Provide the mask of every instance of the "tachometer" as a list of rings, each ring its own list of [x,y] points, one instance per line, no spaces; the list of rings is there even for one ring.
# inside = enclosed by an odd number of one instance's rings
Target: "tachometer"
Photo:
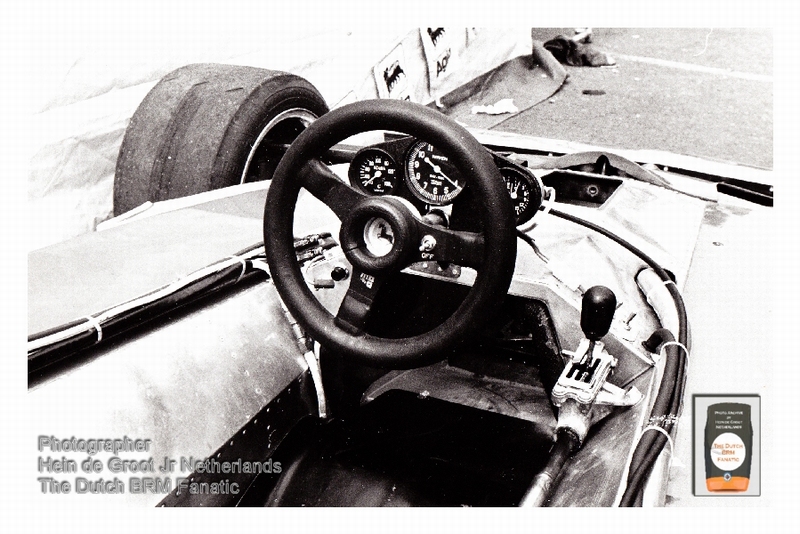
[[[541,202],[541,192],[539,187],[534,184],[533,180],[522,171],[512,167],[501,167],[500,172],[510,196],[515,214],[515,219],[517,226],[530,220],[538,209]]]
[[[432,205],[444,205],[450,203],[461,191],[464,187],[465,183],[454,166],[449,162],[448,158],[429,143],[420,141],[415,143],[409,151],[406,164],[406,181],[413,194],[423,201]]]
[[[384,150],[372,147],[368,147],[358,152],[350,164],[348,175],[352,184],[369,194],[380,195],[387,195],[392,193],[396,188],[399,175],[399,167],[392,157]]]

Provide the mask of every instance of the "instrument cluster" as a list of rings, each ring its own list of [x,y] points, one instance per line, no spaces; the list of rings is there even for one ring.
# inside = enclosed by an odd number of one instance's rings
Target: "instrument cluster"
[[[352,185],[368,195],[395,195],[405,197],[424,211],[437,207],[455,205],[460,198],[468,197],[469,178],[462,175],[448,157],[431,144],[411,137],[405,137],[400,139],[366,147],[357,152],[350,164],[348,176]],[[503,179],[512,202],[517,226],[523,225],[530,220],[542,204],[544,192],[542,182],[523,166],[499,154],[490,151]]]

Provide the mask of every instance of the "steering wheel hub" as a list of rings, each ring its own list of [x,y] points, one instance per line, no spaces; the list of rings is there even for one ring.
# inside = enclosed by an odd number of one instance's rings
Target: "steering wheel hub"
[[[407,261],[416,239],[414,217],[403,203],[390,197],[365,197],[343,218],[340,233],[340,242],[347,258],[355,266],[367,272],[376,272],[402,268],[402,264]]]
[[[381,217],[374,217],[368,221],[364,229],[364,240],[367,251],[375,257],[381,257],[385,256],[393,250],[395,240],[394,233],[390,224]]]

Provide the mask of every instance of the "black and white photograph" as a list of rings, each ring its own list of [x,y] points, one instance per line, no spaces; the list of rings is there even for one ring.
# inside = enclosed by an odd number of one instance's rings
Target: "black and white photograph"
[[[9,329],[6,413],[12,481],[2,492],[17,514],[45,525],[75,524],[80,513],[100,514],[106,528],[138,515],[159,522],[157,507],[234,507],[273,530],[314,517],[314,530],[391,531],[404,527],[464,532],[499,524],[505,532],[530,531],[543,517],[536,508],[661,508],[683,519],[703,507],[703,528],[740,517],[755,524],[790,500],[786,488],[794,461],[785,410],[795,404],[792,331],[797,228],[787,219],[796,179],[786,147],[796,146],[796,114],[782,105],[796,73],[797,41],[777,6],[738,2],[735,16],[704,8],[698,20],[611,15],[597,6],[553,19],[552,12],[500,2],[492,19],[416,15],[404,26],[375,4],[355,2],[325,24],[317,2],[300,2],[293,10],[252,3],[42,4],[24,42],[37,51],[7,60],[33,80],[12,120],[20,115],[18,191],[4,210],[9,249],[22,266],[6,294],[24,299],[3,312],[28,331],[24,361],[20,334]],[[644,528],[643,517],[619,514],[622,531]],[[411,507],[414,515],[389,515],[381,507]],[[338,509],[323,521],[304,507]],[[254,512],[259,507],[289,507],[290,512]]]

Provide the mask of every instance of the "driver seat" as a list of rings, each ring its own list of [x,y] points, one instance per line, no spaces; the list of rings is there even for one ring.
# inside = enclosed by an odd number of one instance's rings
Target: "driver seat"
[[[512,506],[519,502],[536,473],[544,466],[551,443],[551,437],[530,422],[403,391],[389,391],[347,417],[326,422],[310,417],[300,422],[274,453],[273,458],[282,463],[282,474],[257,490],[264,506]]]

